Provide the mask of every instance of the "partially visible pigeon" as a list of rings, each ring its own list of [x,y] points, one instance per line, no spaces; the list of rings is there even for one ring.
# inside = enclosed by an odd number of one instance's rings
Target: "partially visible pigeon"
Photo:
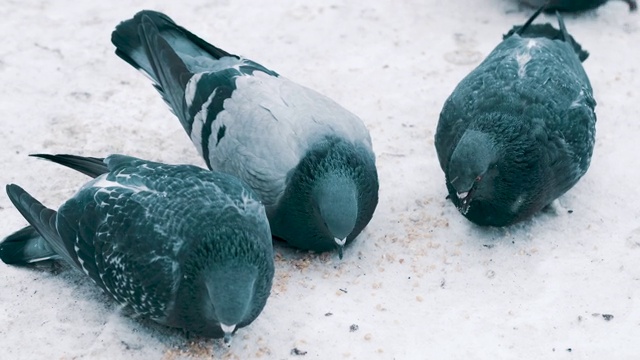
[[[264,208],[253,191],[235,177],[187,165],[172,166],[121,155],[112,155],[103,160],[69,155],[36,155],[72,168],[94,177],[56,211],[48,209],[17,185],[8,185],[6,189],[10,199],[32,227],[23,228],[0,243],[0,257],[5,263],[22,264],[53,258],[61,258],[87,275],[101,288],[120,303],[128,305],[137,313],[165,325],[184,329],[200,336],[225,339],[228,344],[236,329],[249,325],[262,311],[269,295],[274,274],[273,252],[270,232]]]
[[[291,81],[253,61],[233,55],[213,46],[176,24],[166,15],[152,11],[142,11],[118,25],[112,35],[112,42],[117,47],[116,54],[131,65],[148,75],[181,123],[210,169],[226,172],[237,176],[249,184],[259,195],[265,205],[273,234],[295,247],[320,252],[338,249],[341,258],[344,245],[350,243],[370,221],[378,201],[378,177],[369,133],[361,120],[325,96]]]
[[[579,12],[594,9],[607,3],[610,0],[517,0],[532,7],[537,8],[547,5],[544,11],[549,12],[561,11],[566,12]],[[631,12],[637,10],[637,4],[636,0],[621,0],[628,4]]]
[[[530,25],[540,12],[539,9],[525,25],[514,27],[480,65],[462,80],[444,104],[435,136],[435,144],[440,164],[445,174],[449,197],[464,216],[478,225],[505,226],[528,218],[571,188],[587,172],[594,147],[596,116],[594,112],[595,102],[589,80],[581,64],[588,55],[567,32],[562,19],[558,13],[559,31],[549,24]]]

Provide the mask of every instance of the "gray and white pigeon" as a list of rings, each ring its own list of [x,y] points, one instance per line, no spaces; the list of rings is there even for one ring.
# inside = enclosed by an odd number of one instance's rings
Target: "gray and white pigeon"
[[[531,25],[541,8],[522,26],[514,27],[480,65],[460,82],[445,103],[441,113],[435,137],[435,145],[441,167],[445,174],[449,197],[464,216],[478,225],[505,226],[527,219],[574,186],[588,169],[594,146],[596,117],[594,112],[595,102],[589,80],[581,64],[587,55],[568,33],[559,14],[560,31],[549,24]]]
[[[595,9],[607,3],[610,0],[517,0],[520,2],[535,8],[545,6],[544,12],[552,12],[556,11],[569,12],[578,12]],[[637,4],[636,0],[621,0],[628,4],[630,12],[637,10]]]
[[[233,55],[206,42],[174,22],[164,14],[152,11],[142,11],[118,25],[112,35],[117,55],[134,67],[147,74],[179,120],[209,168],[237,176],[250,185],[259,195],[266,208],[273,235],[284,240],[294,247],[321,252],[337,249],[341,258],[343,246],[353,241],[371,219],[378,202],[378,177],[369,132],[361,120],[327,97],[291,81],[253,61]]]
[[[62,259],[87,275],[101,288],[118,302],[129,306],[138,314],[165,325],[184,329],[191,333],[206,337],[221,338],[228,344],[234,331],[250,324],[263,310],[271,289],[274,272],[272,240],[264,208],[253,191],[233,176],[187,165],[168,165],[121,155],[112,155],[104,159],[79,157],[70,155],[37,155],[80,171],[95,178],[86,184],[56,211],[44,206],[17,185],[8,185],[6,189],[10,199],[31,225],[7,237],[0,245],[0,257],[5,263],[24,264],[49,259]]]

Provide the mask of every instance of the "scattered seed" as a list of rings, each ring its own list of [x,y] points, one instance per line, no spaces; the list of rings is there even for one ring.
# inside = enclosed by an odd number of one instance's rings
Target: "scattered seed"
[[[303,356],[307,354],[307,351],[304,351],[297,348],[293,348],[291,351],[291,355],[294,355]]]

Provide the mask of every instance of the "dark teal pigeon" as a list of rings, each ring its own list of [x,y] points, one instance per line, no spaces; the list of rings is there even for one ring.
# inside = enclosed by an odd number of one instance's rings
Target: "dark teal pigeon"
[[[211,45],[175,23],[166,15],[152,11],[142,11],[118,25],[111,36],[118,56],[150,77],[157,89],[179,120],[209,168],[235,175],[249,184],[260,197],[265,206],[273,235],[298,248],[320,252],[338,250],[340,257],[344,245],[353,241],[371,219],[378,202],[378,176],[369,132],[361,120],[327,97],[291,81],[253,61],[233,55]]]
[[[519,0],[520,2],[533,7],[538,8],[542,6],[546,6],[544,11],[549,12],[559,11],[566,12],[578,12],[595,9],[607,3],[610,0]],[[628,4],[630,11],[633,11],[637,10],[637,4],[636,0],[621,0]]]
[[[273,252],[270,232],[264,208],[253,191],[236,178],[229,175],[186,165],[166,165],[121,155],[112,155],[104,159],[79,157],[70,155],[36,155],[75,169],[96,178],[86,184],[56,211],[44,206],[17,185],[8,185],[6,189],[10,199],[31,225],[7,237],[0,245],[0,258],[7,264],[23,264],[49,259],[62,259],[87,275],[108,294],[120,303],[130,306],[134,312],[165,325],[184,329],[191,333],[206,337],[223,338],[228,345],[236,329],[249,325],[262,311],[269,295],[274,274]]]
[[[480,65],[462,80],[444,104],[435,135],[435,145],[441,167],[445,174],[449,197],[464,216],[478,225],[505,226],[527,219],[573,187],[588,169],[594,146],[596,117],[594,112],[595,102],[589,80],[581,64],[588,55],[567,32],[562,19],[558,13],[559,31],[549,24],[531,25],[541,8],[522,26],[514,27]]]

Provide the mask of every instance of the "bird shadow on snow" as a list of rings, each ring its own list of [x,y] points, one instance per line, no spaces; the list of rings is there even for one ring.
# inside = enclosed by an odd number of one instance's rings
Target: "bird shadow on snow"
[[[536,232],[536,228],[557,220],[565,213],[572,213],[572,210],[566,209],[556,200],[548,205],[528,219],[506,227],[500,227],[480,226],[467,221],[468,227],[467,231],[479,243],[486,247],[492,247],[499,244],[513,244],[530,241],[532,237],[528,235]]]
[[[22,271],[40,274],[46,274],[50,277],[60,280],[62,285],[66,287],[73,293],[80,292],[83,301],[97,311],[86,311],[86,316],[96,316],[100,326],[96,334],[96,339],[103,337],[117,338],[124,350],[137,350],[153,344],[142,343],[140,338],[137,334],[144,333],[143,339],[155,339],[162,347],[162,352],[166,355],[173,355],[181,357],[223,355],[230,350],[220,339],[210,339],[191,334],[185,330],[162,325],[146,317],[138,315],[130,307],[118,304],[115,300],[101,290],[87,277],[63,261],[55,260],[45,260],[40,262],[20,267]],[[81,353],[86,352],[91,353],[92,349],[79,349]],[[122,329],[130,330],[122,334]],[[121,323],[130,323],[120,327]],[[68,289],[60,290],[63,294]]]
[[[81,299],[84,305],[78,310],[84,313],[79,315],[95,326],[93,346],[81,349],[76,349],[78,353],[90,356],[100,349],[100,339],[115,339],[123,349],[135,351],[161,344],[159,349],[165,356],[190,357],[212,356],[222,357],[231,350],[219,339],[204,338],[190,333],[182,329],[174,328],[162,325],[149,318],[136,314],[133,309],[117,302],[93,283],[89,278],[66,263],[59,260],[47,260],[21,267],[21,271],[43,275],[51,281],[60,281],[59,294],[74,293]],[[314,263],[326,263],[338,255],[334,252],[315,253],[290,247],[286,242],[274,239],[274,254],[275,260],[281,270],[306,268]],[[148,339],[153,339],[156,343],[148,343]],[[55,309],[61,312],[65,309]]]
[[[337,251],[333,251],[321,253],[317,253],[312,251],[303,250],[293,247],[283,240],[273,236],[272,241],[274,253],[276,260],[280,260],[293,261],[304,260],[314,258],[320,258],[320,260],[327,260],[327,258],[337,253]]]

